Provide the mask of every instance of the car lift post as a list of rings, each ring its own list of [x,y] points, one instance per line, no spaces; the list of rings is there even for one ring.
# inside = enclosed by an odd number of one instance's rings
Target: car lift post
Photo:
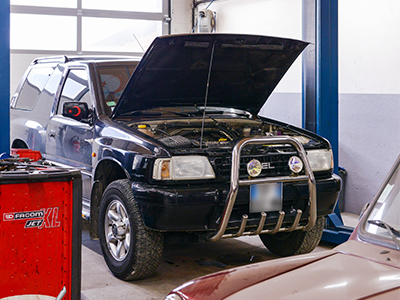
[[[338,174],[338,58],[338,0],[303,0],[303,40],[313,43],[307,47],[303,55],[303,127],[316,133],[328,139],[331,144],[335,161],[334,172]],[[322,236],[322,240],[338,244],[345,242],[351,235],[353,228],[344,226],[340,211],[337,203],[333,213],[327,216],[326,221],[326,227]]]
[[[9,153],[10,149],[9,134],[10,130],[9,115],[10,84],[10,0],[2,0],[0,3],[0,111],[2,112],[0,120],[0,129],[1,133],[0,138],[0,153],[4,152]]]

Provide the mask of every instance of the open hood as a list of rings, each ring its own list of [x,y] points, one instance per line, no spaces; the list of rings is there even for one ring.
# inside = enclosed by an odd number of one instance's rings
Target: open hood
[[[226,34],[189,34],[158,37],[153,42],[145,54],[132,75],[112,115],[113,118],[135,111],[159,107],[204,105],[207,96],[207,106],[215,106],[242,109],[256,115],[278,83],[291,65],[308,44],[302,41],[282,38],[250,35]],[[207,81],[209,85],[207,93]]]

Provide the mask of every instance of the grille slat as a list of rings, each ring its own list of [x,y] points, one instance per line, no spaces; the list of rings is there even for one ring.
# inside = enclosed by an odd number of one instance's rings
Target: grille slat
[[[291,151],[286,153],[272,153],[260,155],[261,154],[249,155],[242,155],[240,161],[240,169],[239,174],[240,179],[247,179],[249,176],[247,172],[247,164],[253,159],[257,159],[263,164],[268,163],[270,168],[264,168],[258,178],[272,177],[277,176],[286,176],[292,173],[288,166],[288,162],[290,157],[297,154]],[[231,157],[213,157],[215,158],[210,158],[210,160],[215,169],[216,173],[221,177],[225,178],[225,176],[228,181],[230,179],[232,161]]]

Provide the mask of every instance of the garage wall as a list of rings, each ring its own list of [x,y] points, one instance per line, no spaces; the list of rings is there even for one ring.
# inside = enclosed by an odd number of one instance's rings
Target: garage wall
[[[358,214],[365,203],[371,201],[399,153],[400,145],[400,59],[398,52],[400,45],[399,25],[400,0],[388,0],[381,2],[374,0],[339,0],[339,165],[347,170],[347,177],[345,191],[345,211]],[[209,8],[217,14],[217,32],[259,34],[301,39],[302,17],[302,0],[217,0]],[[298,59],[262,109],[261,114],[299,126],[302,124],[301,81],[301,59]],[[192,0],[173,0],[172,8],[179,4],[192,5]],[[184,27],[174,26],[173,33],[187,32],[187,23]],[[208,3],[198,7],[203,10]]]
[[[400,36],[398,32],[400,25],[400,1],[396,0],[377,1],[371,0],[364,1],[350,0],[341,0],[339,4],[339,104],[340,117],[339,122],[339,162],[348,172],[348,177],[345,194],[345,210],[354,213],[359,213],[364,203],[371,201],[400,152],[400,58],[399,54],[400,44]]]
[[[171,34],[177,34],[190,33],[192,29],[192,13],[193,1],[187,0],[171,0]]]

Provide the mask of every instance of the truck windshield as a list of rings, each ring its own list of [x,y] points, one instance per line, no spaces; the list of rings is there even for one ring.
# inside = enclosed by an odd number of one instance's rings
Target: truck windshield
[[[102,107],[105,114],[109,116],[112,112],[116,105],[127,83],[135,68],[136,68],[137,62],[129,62],[129,64],[112,65],[102,66],[98,66],[98,72],[100,77],[102,102]]]

